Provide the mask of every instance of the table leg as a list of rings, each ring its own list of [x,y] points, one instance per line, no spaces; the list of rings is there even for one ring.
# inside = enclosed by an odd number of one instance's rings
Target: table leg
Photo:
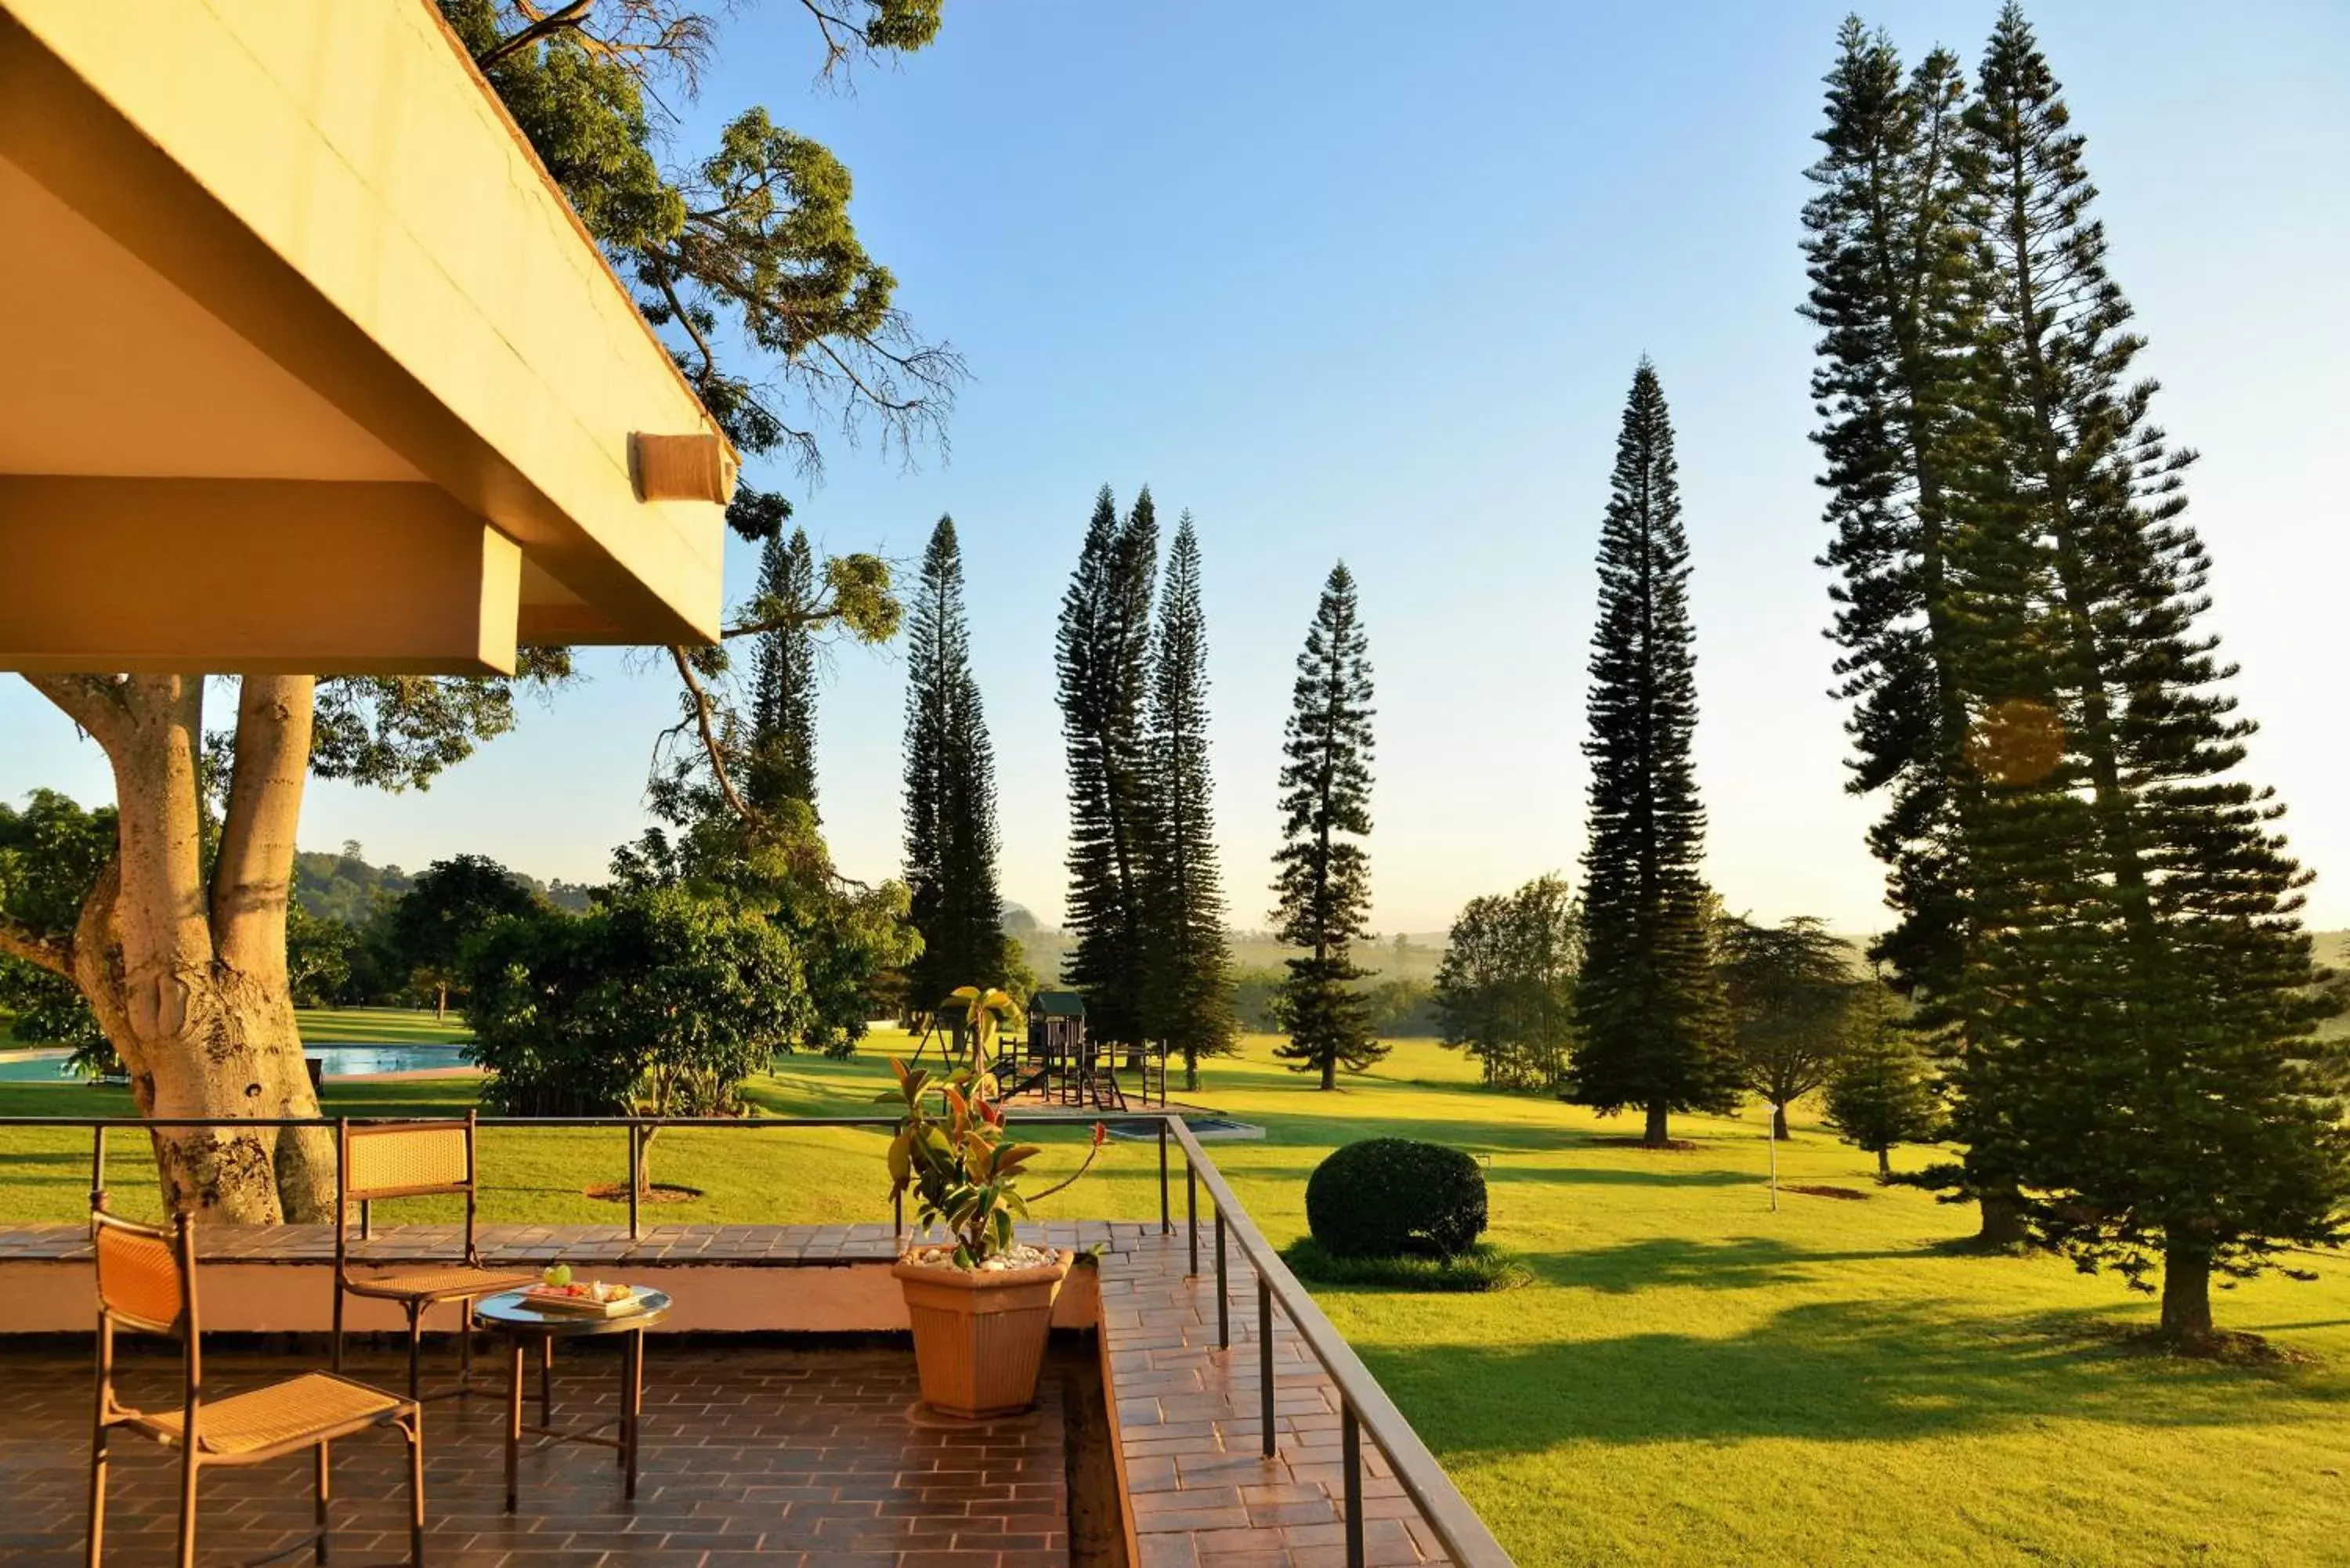
[[[542,1337],[543,1349],[540,1385],[541,1426],[553,1427],[553,1364],[555,1338],[550,1334]]]
[[[519,1441],[521,1437],[525,1366],[525,1336],[518,1333],[509,1334],[510,1355],[508,1400],[505,1447],[505,1511],[511,1513],[516,1511]]]
[[[630,1501],[636,1496],[639,1465],[644,1348],[644,1332],[640,1327],[629,1336],[628,1355],[629,1382],[626,1396],[627,1417],[624,1436],[627,1475],[624,1496]]]

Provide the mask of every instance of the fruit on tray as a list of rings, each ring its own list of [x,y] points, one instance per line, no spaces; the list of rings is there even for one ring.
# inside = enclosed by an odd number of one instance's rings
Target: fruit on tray
[[[635,1294],[629,1286],[596,1281],[586,1283],[572,1282],[567,1277],[560,1282],[549,1277],[545,1282],[529,1288],[525,1293],[531,1298],[543,1301],[556,1300],[587,1303],[609,1304],[628,1301]],[[549,1270],[547,1275],[552,1276],[556,1271]],[[561,1271],[567,1277],[569,1270]]]
[[[543,1282],[546,1285],[559,1288],[570,1285],[573,1278],[572,1272],[567,1264],[556,1263],[545,1270],[542,1276]]]

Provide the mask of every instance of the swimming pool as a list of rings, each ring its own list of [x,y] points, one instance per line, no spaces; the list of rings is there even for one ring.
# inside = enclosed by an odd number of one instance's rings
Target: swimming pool
[[[455,1047],[387,1044],[326,1044],[307,1047],[305,1054],[321,1060],[323,1075],[329,1078],[424,1069],[452,1071],[470,1067],[461,1050]],[[66,1054],[52,1053],[0,1063],[0,1082],[55,1082],[62,1079]]]

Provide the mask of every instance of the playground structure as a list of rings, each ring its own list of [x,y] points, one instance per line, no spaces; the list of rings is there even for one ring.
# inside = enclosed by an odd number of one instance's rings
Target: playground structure
[[[1167,1053],[1164,1041],[1126,1053],[1126,1068],[1135,1079],[1131,1096],[1110,1049],[1088,1036],[1084,998],[1072,991],[1046,991],[1030,999],[1025,1048],[1004,1052],[997,1075],[1012,1086],[1005,1098],[1034,1093],[1048,1104],[1122,1111],[1133,1105],[1164,1106],[1167,1103]]]
[[[999,1102],[1008,1104],[1031,1096],[1045,1105],[1116,1111],[1168,1105],[1168,1053],[1164,1043],[1126,1051],[1122,1070],[1113,1050],[1088,1037],[1084,998],[1075,992],[1048,991],[1036,993],[1028,1003],[1025,1035],[1008,1031],[998,1037],[994,1057],[984,1064],[1003,1087]],[[917,1046],[914,1060],[918,1063],[934,1042],[944,1061],[963,1063],[967,1055],[962,1023],[951,1013],[934,1014]]]

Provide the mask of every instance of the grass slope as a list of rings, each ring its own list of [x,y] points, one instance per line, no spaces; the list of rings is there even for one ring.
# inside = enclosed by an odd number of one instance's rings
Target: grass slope
[[[1657,1155],[1602,1141],[1627,1130],[1570,1106],[1474,1093],[1468,1064],[1426,1042],[1402,1042],[1378,1073],[1326,1096],[1277,1068],[1262,1036],[1193,1098],[1264,1125],[1267,1140],[1211,1148],[1276,1246],[1302,1234],[1304,1179],[1329,1147],[1371,1135],[1430,1137],[1488,1159],[1494,1240],[1526,1260],[1534,1283],[1499,1294],[1418,1295],[1328,1286],[1317,1296],[1522,1563],[2282,1564],[2343,1561],[2350,1530],[2350,1264],[2316,1259],[2317,1283],[2266,1280],[2222,1296],[2221,1318],[2314,1359],[2262,1367],[2210,1366],[2132,1354],[2110,1331],[2151,1321],[2152,1305],[2052,1259],[1979,1258],[1953,1250],[1971,1215],[1910,1190],[1874,1189],[1867,1158],[1805,1123],[1780,1156],[1782,1181],[1862,1188],[1866,1203],[1788,1195],[1768,1211],[1762,1119],[1679,1118],[1696,1151]],[[825,1221],[886,1214],[876,1134],[770,1127],[754,1133],[665,1133],[652,1151],[656,1177],[704,1188],[703,1202],[658,1211],[660,1220]],[[610,1221],[618,1211],[578,1189],[621,1174],[626,1150],[618,1133],[484,1133],[485,1218]],[[79,1215],[87,1141],[64,1134],[0,1134],[0,1222]],[[776,1114],[863,1111],[879,1080],[878,1059],[791,1059],[751,1092]],[[1155,1147],[1113,1141],[1094,1178],[1054,1205],[1064,1214],[1156,1215]],[[329,1108],[357,1114],[463,1106],[468,1084],[330,1085]],[[120,1091],[5,1085],[0,1113],[120,1114]],[[154,1204],[124,1147],[113,1183],[126,1209]],[[1064,1169],[1077,1147],[1063,1139],[1046,1163]]]

